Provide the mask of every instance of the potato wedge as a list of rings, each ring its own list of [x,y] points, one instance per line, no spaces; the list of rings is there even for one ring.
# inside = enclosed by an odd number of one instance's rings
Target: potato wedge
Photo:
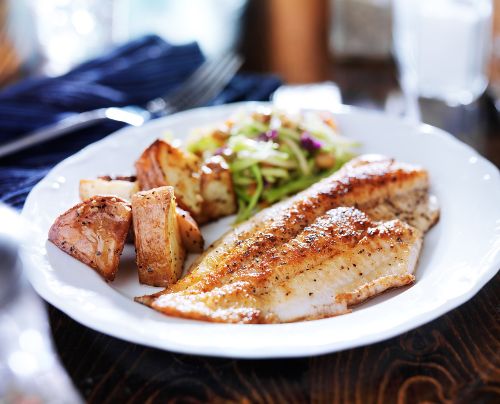
[[[169,286],[176,282],[182,273],[185,256],[185,250],[181,240],[176,211],[176,204],[173,186],[165,186],[137,193],[132,196],[132,212],[135,237],[136,258],[139,274],[139,279],[141,283],[153,286]]]
[[[81,179],[79,185],[79,194],[81,199],[84,200],[92,197],[96,195],[109,195],[116,196],[125,200],[130,201],[133,194],[139,191],[138,181],[112,180],[103,179],[99,178],[100,179]]]
[[[236,198],[233,186],[231,174],[228,165],[222,156],[213,156],[207,159],[201,168],[201,193],[203,201],[202,206],[202,213],[200,217],[201,224],[206,222],[230,215],[235,213],[237,209]]]
[[[179,226],[180,234],[183,245],[188,252],[199,253],[203,252],[204,244],[204,240],[200,230],[196,222],[188,212],[178,207],[177,208],[177,217]]]
[[[179,206],[190,213],[196,218],[200,214],[202,201],[200,188],[199,167],[199,160],[195,155],[183,151],[162,140],[157,140],[143,152],[141,156],[135,164],[140,190],[147,190],[168,185],[174,187],[176,199]]]
[[[113,196],[99,196],[90,198],[76,205],[58,217],[50,228],[48,239],[62,250],[94,269],[108,281],[113,281],[118,268],[119,260],[132,219],[130,204],[124,200]]]

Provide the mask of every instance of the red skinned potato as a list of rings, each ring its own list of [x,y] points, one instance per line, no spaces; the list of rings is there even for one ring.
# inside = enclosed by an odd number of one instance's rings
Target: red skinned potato
[[[139,191],[138,183],[136,181],[114,180],[110,180],[100,178],[96,179],[81,179],[79,185],[79,191],[80,199],[83,200],[90,198],[96,195],[107,195],[119,197],[127,201],[130,201],[133,194]]]
[[[174,187],[177,204],[183,209],[189,212],[195,219],[201,214],[202,202],[200,186],[199,163],[198,157],[192,154],[183,151],[162,140],[157,140],[145,150],[135,164],[136,172],[140,190],[147,190],[168,185]]]
[[[201,167],[201,193],[203,201],[202,206],[202,212],[200,216],[200,222],[203,223],[215,220],[235,213],[237,209],[236,196],[233,187],[231,174],[228,165],[222,156],[213,156],[207,159]]]
[[[175,283],[181,277],[185,255],[185,250],[182,242],[177,218],[176,205],[173,186],[165,186],[137,193],[132,196],[132,203],[133,223],[135,236],[136,258],[140,282],[147,285],[167,287]]]
[[[120,258],[131,223],[131,208],[129,203],[122,199],[112,196],[97,196],[85,200],[70,209],[58,217],[50,228],[48,239],[59,248],[85,264],[89,265],[108,281],[113,281],[116,275]]]
[[[197,253],[202,253],[204,246],[204,240],[201,232],[196,222],[188,212],[178,207],[177,208],[177,216],[182,243],[188,252]]]

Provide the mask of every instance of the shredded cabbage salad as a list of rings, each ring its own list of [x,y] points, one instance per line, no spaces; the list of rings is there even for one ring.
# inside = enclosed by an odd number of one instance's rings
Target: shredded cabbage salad
[[[188,150],[204,158],[214,155],[222,155],[229,165],[239,208],[236,223],[246,220],[259,210],[308,187],[322,178],[336,171],[356,154],[352,151],[358,144],[352,140],[344,137],[339,134],[331,113],[323,112],[304,111],[291,114],[274,109],[265,108],[251,111],[239,111],[220,126],[197,129],[192,133],[188,142]]]

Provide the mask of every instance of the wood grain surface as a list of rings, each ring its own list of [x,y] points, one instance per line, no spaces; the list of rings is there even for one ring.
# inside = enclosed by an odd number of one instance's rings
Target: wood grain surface
[[[500,275],[497,275],[477,296],[459,308],[424,326],[387,341],[369,346],[317,357],[279,360],[235,360],[174,354],[125,342],[99,333],[80,325],[53,307],[49,311],[55,342],[63,363],[77,387],[90,403],[153,403],[176,402],[201,403],[207,402],[280,403],[326,402],[333,403],[500,403]]]

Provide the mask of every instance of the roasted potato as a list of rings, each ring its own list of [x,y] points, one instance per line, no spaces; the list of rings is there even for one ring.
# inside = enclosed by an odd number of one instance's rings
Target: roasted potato
[[[90,198],[76,205],[58,217],[50,229],[48,239],[62,250],[94,269],[108,281],[114,280],[118,268],[119,260],[131,222],[131,208],[129,203],[122,199],[112,196],[100,196]]]
[[[113,176],[113,177],[109,175],[103,175],[98,177],[98,178],[106,181],[119,180],[129,182],[135,182],[137,179],[135,175],[129,176],[131,175],[125,176],[121,175]]]
[[[201,193],[203,201],[202,206],[202,213],[200,216],[200,222],[202,223],[217,219],[221,217],[227,216],[235,213],[237,209],[236,198],[233,186],[231,174],[228,165],[222,156],[213,156],[205,161],[201,168]]]
[[[96,195],[109,195],[116,196],[125,200],[130,201],[133,194],[139,191],[138,181],[133,181],[100,179],[84,179],[80,180],[79,189],[80,198],[84,200]]]
[[[173,187],[178,205],[183,209],[188,211],[193,217],[197,218],[201,211],[202,200],[200,187],[199,162],[198,158],[194,155],[183,151],[162,140],[157,140],[143,152],[141,156],[135,164],[140,190],[147,190],[168,185]]]
[[[177,216],[181,238],[183,245],[188,252],[199,253],[203,251],[204,244],[204,240],[200,230],[196,222],[188,212],[178,207],[177,208]]]
[[[176,282],[182,273],[185,256],[185,250],[181,240],[176,210],[176,204],[173,186],[165,186],[137,193],[132,196],[132,212],[135,237],[136,258],[139,274],[139,279],[141,283],[153,286],[169,286]]]

